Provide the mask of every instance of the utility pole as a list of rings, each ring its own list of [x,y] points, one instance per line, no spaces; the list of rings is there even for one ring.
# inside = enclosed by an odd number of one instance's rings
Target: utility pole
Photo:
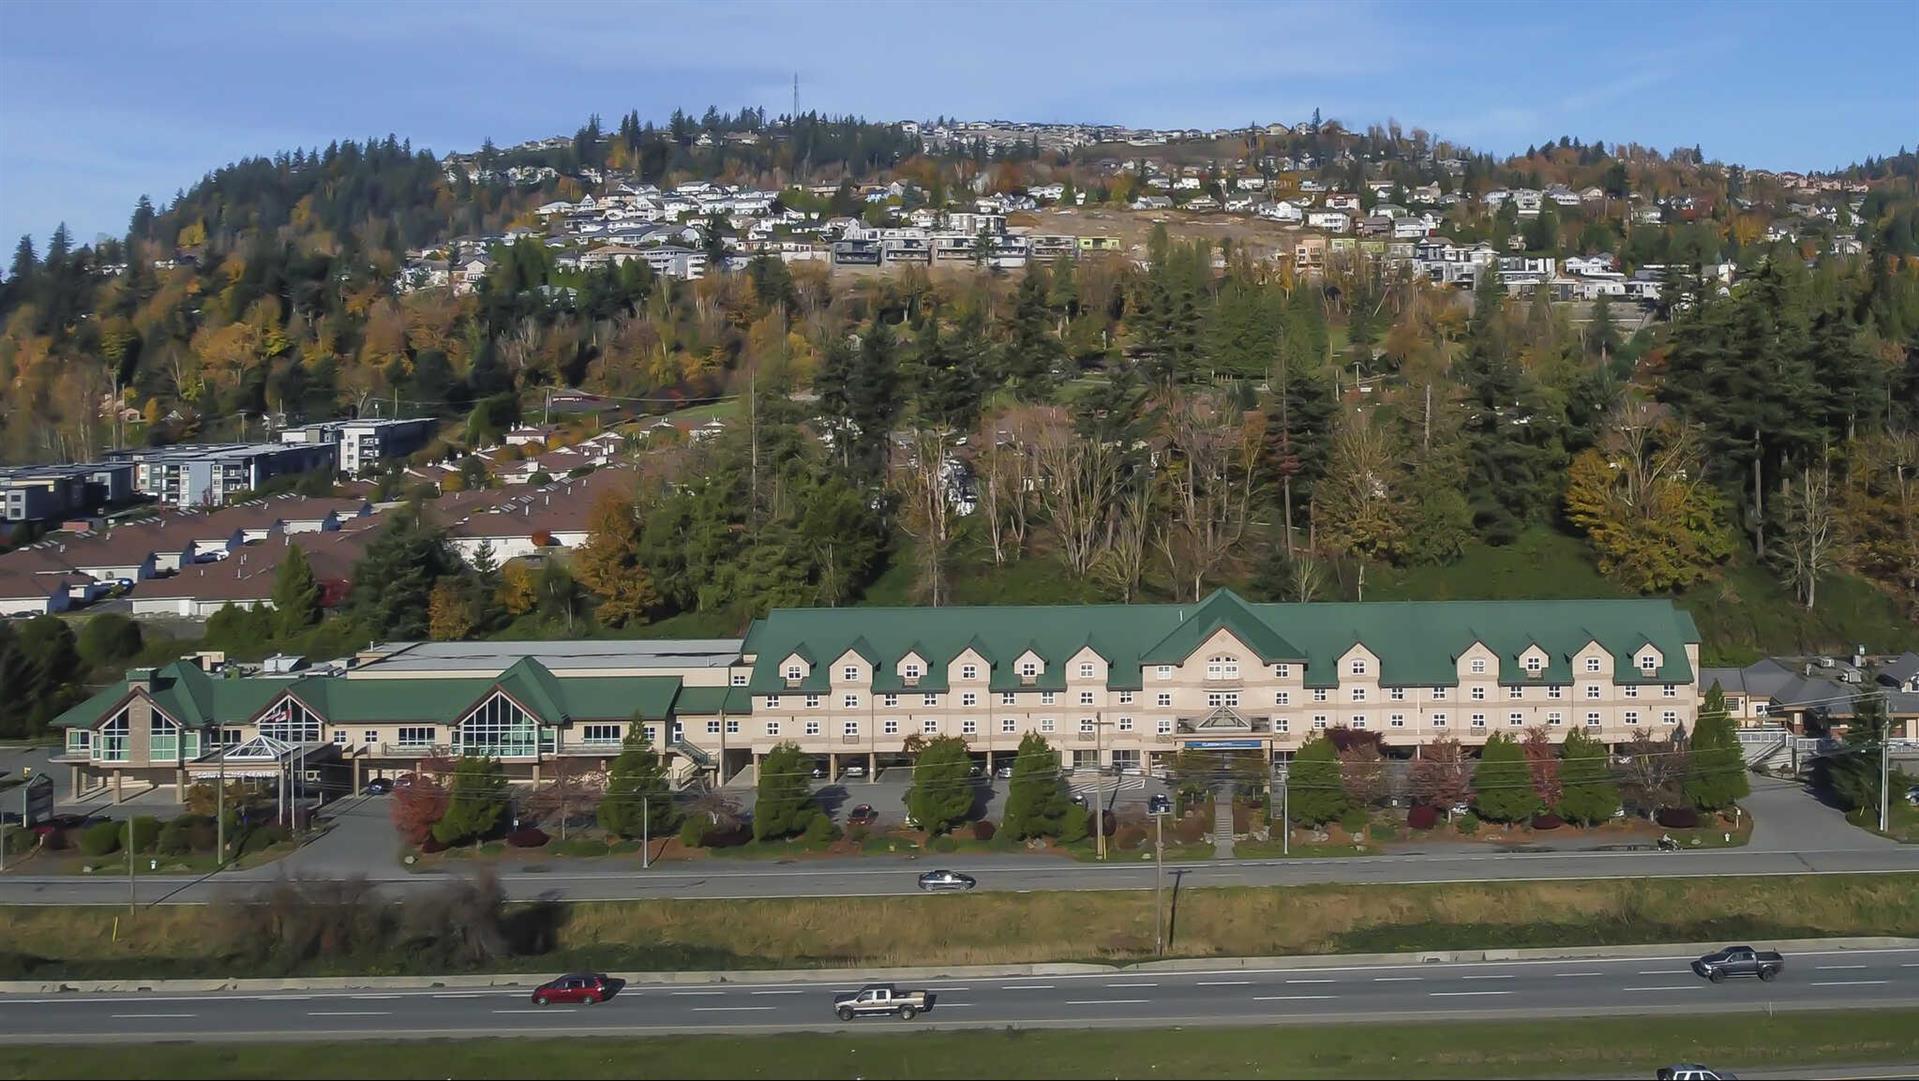
[[[127,867],[129,891],[129,917],[133,916],[136,911],[136,887],[134,853],[134,823],[131,816],[125,821],[125,845],[127,856]]]
[[[1106,857],[1104,822],[1105,811],[1103,790],[1104,768],[1099,761],[1103,743],[1103,723],[1095,720],[1095,807],[1094,826],[1096,841],[1097,859],[1104,861]]]
[[[642,795],[643,815],[643,832],[642,863],[643,869],[650,869],[650,801],[648,797]]]
[[[1164,871],[1163,860],[1163,822],[1165,811],[1154,813],[1155,831],[1155,861],[1156,865],[1155,906],[1156,956],[1163,956],[1165,945],[1163,906]]]
[[[1889,782],[1890,719],[1885,717],[1880,737],[1881,771],[1879,780],[1880,796],[1879,819],[1879,830],[1883,833],[1889,831]]]
[[[223,727],[216,725],[214,729],[214,735],[218,759],[216,787],[216,871],[224,865],[226,853],[225,841],[224,802],[224,765],[226,752]]]
[[[1290,827],[1288,778],[1289,780],[1289,765],[1287,770],[1281,772],[1278,777],[1282,803],[1280,827],[1282,835],[1282,856],[1290,855]]]

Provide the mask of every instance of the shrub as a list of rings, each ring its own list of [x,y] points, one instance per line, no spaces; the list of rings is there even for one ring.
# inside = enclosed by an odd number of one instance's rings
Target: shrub
[[[446,844],[429,835],[420,844],[421,851],[430,854],[443,852],[448,848]]]
[[[1550,830],[1559,828],[1565,825],[1564,820],[1557,815],[1548,813],[1535,816],[1531,821],[1531,826],[1536,830]]]
[[[820,811],[808,822],[802,833],[802,838],[805,843],[814,844],[830,843],[838,837],[839,830],[828,815]]]
[[[81,835],[79,845],[82,854],[92,857],[106,855],[119,850],[122,826],[119,822],[105,821],[87,827]]]
[[[1408,827],[1417,830],[1430,830],[1437,824],[1439,813],[1436,807],[1426,804],[1420,804],[1412,807],[1408,815]]]
[[[952,853],[958,851],[958,843],[952,836],[942,835],[931,841],[928,847],[933,851],[944,853]]]
[[[1383,822],[1371,824],[1368,831],[1370,837],[1377,841],[1387,841],[1395,839],[1397,831],[1391,824]]]
[[[249,832],[240,845],[239,854],[244,855],[257,853],[275,844],[288,840],[291,836],[285,828],[275,825],[257,827]]]
[[[1196,844],[1204,839],[1207,829],[1207,822],[1197,815],[1176,820],[1173,831],[1175,838],[1180,844]]]
[[[704,815],[693,815],[686,819],[679,832],[679,841],[685,848],[698,848],[704,845],[709,822]]]
[[[1459,817],[1454,826],[1460,834],[1471,835],[1476,833],[1480,824],[1480,818],[1474,813],[1469,811]]]
[[[1082,811],[1075,807],[1068,810],[1064,817],[1058,839],[1063,844],[1069,844],[1084,840],[1090,836],[1091,822],[1091,812]]]
[[[1661,826],[1672,829],[1688,829],[1697,827],[1699,823],[1699,816],[1693,809],[1685,807],[1666,807],[1658,810],[1655,815],[1655,821]]]
[[[982,819],[974,822],[971,827],[972,833],[975,839],[981,841],[992,841],[997,831],[992,821]]]
[[[519,848],[536,848],[546,845],[550,839],[548,834],[536,826],[528,826],[509,832],[505,839],[508,845]]]
[[[130,819],[130,825],[132,848],[135,853],[154,851],[162,825],[154,816],[141,815]]]
[[[1356,838],[1361,836],[1365,831],[1368,821],[1368,814],[1364,808],[1355,807],[1347,810],[1339,818],[1340,825],[1349,835]]]
[[[870,828],[864,824],[857,824],[850,827],[846,832],[847,839],[855,843],[864,844],[871,834]]]
[[[188,837],[188,819],[192,816],[182,816],[165,824],[160,831],[157,844],[159,853],[163,855],[182,855],[190,851],[190,843]]]
[[[1113,843],[1116,848],[1127,851],[1135,850],[1145,843],[1148,834],[1144,827],[1136,824],[1127,824],[1119,829],[1114,835]]]
[[[47,851],[64,851],[70,844],[69,831],[55,828],[46,831],[41,838],[41,843]]]

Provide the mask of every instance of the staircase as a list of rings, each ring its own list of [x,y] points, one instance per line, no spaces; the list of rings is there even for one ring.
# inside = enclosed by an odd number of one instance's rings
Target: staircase
[[[1213,839],[1215,850],[1215,858],[1232,858],[1234,854],[1234,838],[1232,792],[1229,786],[1214,791],[1215,809]]]
[[[1787,747],[1791,734],[1784,726],[1767,726],[1741,729],[1737,733],[1745,763],[1749,767],[1761,764]]]

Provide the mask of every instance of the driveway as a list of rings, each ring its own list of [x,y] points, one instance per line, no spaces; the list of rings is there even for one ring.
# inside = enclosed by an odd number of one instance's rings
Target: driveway
[[[1764,852],[1792,852],[1896,849],[1899,843],[1851,825],[1839,809],[1825,802],[1808,785],[1754,774],[1751,780],[1752,792],[1742,805],[1754,816],[1754,830],[1747,849]]]

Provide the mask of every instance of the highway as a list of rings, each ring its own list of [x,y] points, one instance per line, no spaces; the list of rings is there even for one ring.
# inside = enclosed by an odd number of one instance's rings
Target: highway
[[[78,1042],[164,1040],[273,1040],[725,1032],[732,1033],[919,1027],[1071,1027],[1277,1023],[1311,1021],[1621,1015],[1745,1010],[1878,1007],[1919,1004],[1919,948],[1812,952],[1789,955],[1787,971],[1771,984],[1744,978],[1715,985],[1692,974],[1689,956],[1197,970],[1133,969],[1088,975],[938,979],[911,986],[934,995],[932,1010],[911,1022],[881,1017],[842,1023],[831,1012],[831,994],[856,989],[862,981],[851,972],[842,981],[769,977],[765,983],[629,984],[609,1002],[588,1006],[533,1006],[527,989],[384,989],[376,991],[0,994],[0,1039],[16,1042]]]
[[[929,855],[916,859],[871,856],[838,860],[745,861],[720,858],[641,869],[536,872],[509,858],[496,869],[508,897],[515,900],[590,900],[664,898],[748,898],[911,894],[918,872],[944,866],[976,876],[982,891],[1151,890],[1155,877],[1153,863],[1134,855],[1100,865],[1034,855]],[[1349,883],[1441,883],[1602,878],[1919,872],[1919,846],[1806,851],[1704,850],[1673,853],[1637,852],[1526,853],[1472,850],[1456,855],[1400,855],[1167,863],[1168,884],[1181,888]],[[122,875],[50,876],[10,873],[0,879],[0,904],[126,904],[129,881]],[[179,876],[137,876],[134,887],[141,904],[204,903],[250,892],[289,873],[271,865],[214,879]],[[364,878],[394,892],[427,888],[446,879],[443,874],[371,869]]]

